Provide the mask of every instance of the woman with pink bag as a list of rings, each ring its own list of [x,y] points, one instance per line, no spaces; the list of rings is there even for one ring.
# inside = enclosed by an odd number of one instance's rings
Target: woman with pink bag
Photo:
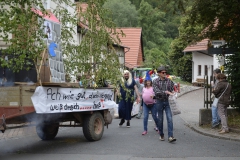
[[[142,92],[143,106],[144,117],[143,122],[144,126],[144,130],[142,134],[142,135],[146,135],[148,132],[148,127],[147,129],[148,124],[148,120],[149,112],[150,110],[154,121],[157,127],[158,120],[156,114],[157,112],[155,104],[154,95],[152,84],[152,81],[149,74],[149,70],[146,74],[146,77],[144,83],[144,87]]]

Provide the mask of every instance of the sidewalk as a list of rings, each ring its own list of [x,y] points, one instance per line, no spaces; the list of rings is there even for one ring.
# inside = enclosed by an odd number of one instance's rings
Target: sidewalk
[[[30,123],[23,123],[21,124],[8,124],[7,127],[6,131],[3,133],[0,132],[0,142],[4,140],[11,139],[17,139],[28,136],[36,134],[36,132],[35,125]]]
[[[219,129],[215,129],[204,127],[204,128],[199,126],[199,109],[205,108],[204,107],[204,93],[203,95],[204,90],[202,88],[190,86],[182,86],[181,89],[181,94],[179,94],[179,96],[177,100],[177,102],[181,110],[181,114],[179,115],[185,122],[188,127],[197,132],[204,135],[213,137],[221,139],[225,139],[229,140],[240,141],[240,134],[238,133],[231,132],[227,134],[218,134]]]

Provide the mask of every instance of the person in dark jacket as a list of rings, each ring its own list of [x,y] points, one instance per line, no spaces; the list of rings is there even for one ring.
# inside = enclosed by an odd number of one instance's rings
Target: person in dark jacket
[[[217,103],[218,113],[221,119],[222,128],[219,130],[219,134],[229,133],[229,129],[227,123],[227,107],[229,106],[230,102],[230,98],[232,89],[231,84],[230,85],[226,79],[226,76],[223,74],[221,73],[217,75],[217,78],[219,81],[216,87],[213,91],[213,95],[214,94],[216,98],[219,98],[218,105]]]

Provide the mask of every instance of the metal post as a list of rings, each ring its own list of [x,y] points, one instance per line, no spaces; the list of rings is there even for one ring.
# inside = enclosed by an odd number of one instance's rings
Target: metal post
[[[206,88],[204,86],[204,109],[206,106],[206,96],[205,91],[206,93]],[[204,77],[204,82],[205,80],[205,75]]]
[[[208,99],[209,101],[208,89],[209,85],[208,87],[208,77],[206,74],[204,77],[204,85],[207,90],[206,91],[206,96],[207,110],[208,108],[208,101],[209,103]]]

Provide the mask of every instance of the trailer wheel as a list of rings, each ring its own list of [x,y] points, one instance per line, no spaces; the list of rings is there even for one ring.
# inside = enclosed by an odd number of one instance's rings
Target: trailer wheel
[[[47,124],[41,123],[43,124],[38,124],[36,127],[36,131],[39,137],[43,140],[51,140],[55,138],[58,132],[59,128],[59,123]]]
[[[84,118],[83,127],[83,131],[85,138],[89,141],[95,141],[100,140],[103,134],[104,130],[104,120],[102,114],[98,112],[96,112],[91,115],[89,115]]]

